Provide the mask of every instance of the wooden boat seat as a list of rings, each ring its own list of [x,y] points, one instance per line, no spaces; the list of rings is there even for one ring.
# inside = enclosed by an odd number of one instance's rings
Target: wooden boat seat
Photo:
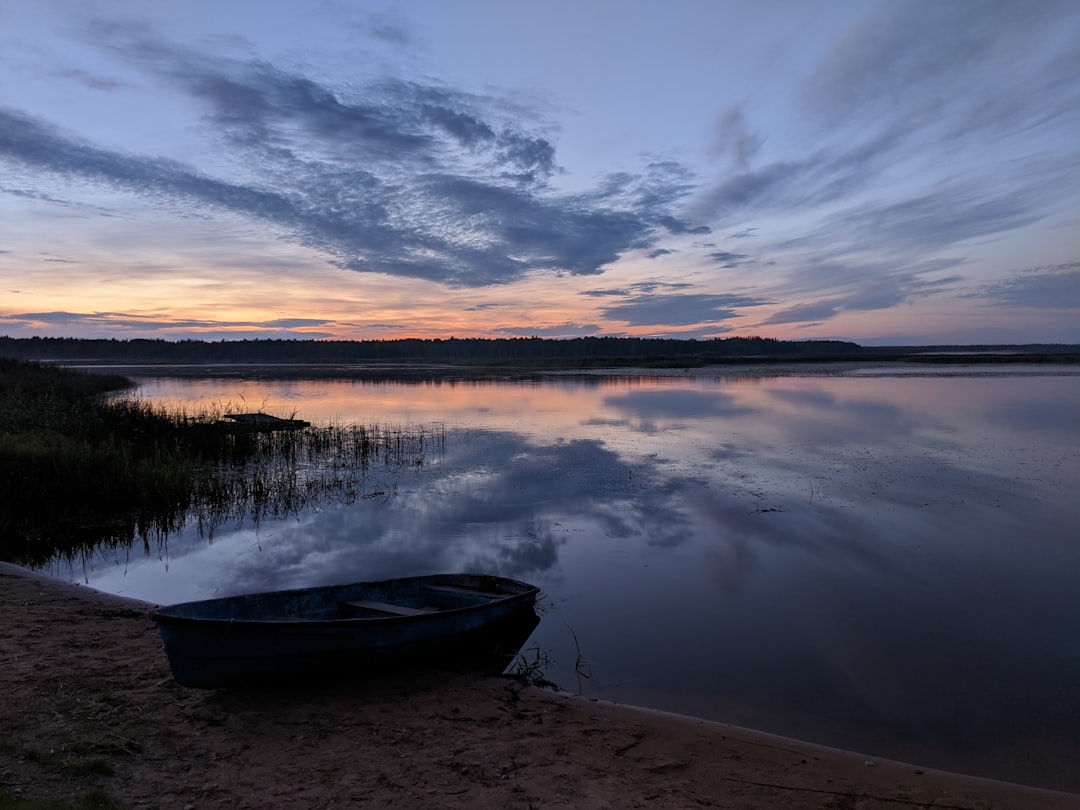
[[[339,603],[343,608],[350,608],[355,610],[379,612],[390,615],[407,616],[415,616],[432,612],[433,608],[415,608],[370,600],[352,600]]]
[[[507,594],[498,592],[467,588],[453,585],[424,585],[425,590],[458,595],[475,596],[487,598],[497,598],[509,595]]]

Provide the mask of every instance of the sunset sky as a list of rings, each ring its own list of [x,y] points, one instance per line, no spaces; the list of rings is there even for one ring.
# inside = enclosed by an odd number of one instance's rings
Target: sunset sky
[[[839,338],[867,344],[1080,342],[1080,3],[1075,0],[623,0],[410,0],[0,0],[0,335],[148,338],[355,338],[627,335],[702,338],[753,334],[788,339]]]

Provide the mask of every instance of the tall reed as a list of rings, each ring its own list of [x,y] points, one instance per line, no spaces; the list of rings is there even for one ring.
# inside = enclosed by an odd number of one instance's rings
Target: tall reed
[[[443,451],[446,436],[443,427],[330,424],[294,430],[275,430],[229,422],[219,405],[194,414],[183,409],[168,410],[129,396],[105,395],[126,383],[122,378],[105,379],[38,364],[0,361],[0,558],[31,565],[101,546],[116,547],[140,542],[146,550],[193,519],[208,534],[225,521],[279,517],[331,500],[351,501],[364,496],[368,472],[375,465],[395,467],[423,465]]]

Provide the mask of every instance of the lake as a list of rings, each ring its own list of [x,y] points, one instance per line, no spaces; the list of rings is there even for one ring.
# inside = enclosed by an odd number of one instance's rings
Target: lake
[[[367,496],[275,520],[219,526],[210,537],[191,526],[144,555],[140,548],[52,566],[50,573],[116,593],[164,603],[235,593],[442,571],[487,570],[541,586],[547,611],[527,646],[551,658],[548,676],[566,690],[602,699],[690,714],[919,764],[1080,791],[1080,498],[1080,366],[916,366],[904,364],[745,368],[669,374],[552,374],[523,380],[415,379],[262,379],[233,368],[227,377],[140,376],[139,368],[120,369],[140,381],[139,397],[194,408],[218,403],[319,422],[438,426],[446,440],[420,467],[370,469]]]

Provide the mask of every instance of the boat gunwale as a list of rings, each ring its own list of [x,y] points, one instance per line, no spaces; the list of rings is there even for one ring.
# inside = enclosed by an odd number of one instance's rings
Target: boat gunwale
[[[439,574],[366,582],[356,582],[239,594],[205,600],[194,600],[157,607],[150,611],[150,618],[159,623],[175,624],[268,626],[299,627],[337,626],[401,620],[416,623],[479,611],[486,611],[498,606],[517,601],[535,600],[541,591],[539,587],[505,577],[464,573],[460,574]],[[436,585],[443,580],[460,576],[478,576],[518,586],[523,590],[493,596],[475,604],[462,605],[410,616],[391,614],[381,616],[318,618],[309,619],[297,617],[248,618],[174,615],[167,611],[198,605],[243,600],[247,598],[271,595],[282,598],[322,591],[331,591],[360,586],[376,586],[414,581],[421,585]]]

